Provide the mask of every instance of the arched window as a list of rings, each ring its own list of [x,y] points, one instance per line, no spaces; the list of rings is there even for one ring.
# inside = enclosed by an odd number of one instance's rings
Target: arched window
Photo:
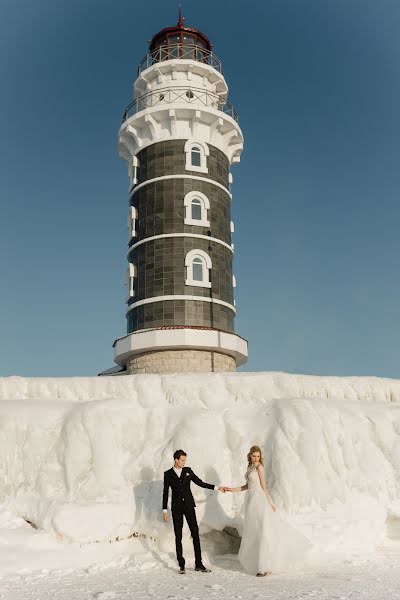
[[[133,263],[129,263],[128,268],[126,274],[126,284],[128,288],[127,302],[130,298],[134,297],[135,293],[134,285],[136,274],[136,269],[134,264]]]
[[[207,253],[199,249],[194,249],[187,253],[185,260],[186,272],[186,277],[185,284],[187,285],[211,288],[210,273],[212,266],[211,258]]]
[[[208,212],[210,205],[208,198],[200,192],[193,191],[186,194],[184,199],[185,213],[184,224],[206,227],[210,227],[210,223],[208,219]]]
[[[191,165],[193,166],[200,167],[201,165],[201,151],[199,147],[197,146],[193,146],[191,150]]]
[[[202,282],[204,279],[204,259],[201,259],[203,258],[197,256],[193,259],[192,266],[192,277],[194,281],[197,281]]]
[[[207,144],[194,140],[188,140],[185,144],[184,150],[186,155],[186,162],[185,166],[186,170],[196,171],[201,172],[208,173],[207,162],[207,158],[209,155],[209,150]]]
[[[191,218],[196,221],[201,221],[202,217],[202,205],[203,207],[201,200],[198,198],[194,198],[191,202]]]

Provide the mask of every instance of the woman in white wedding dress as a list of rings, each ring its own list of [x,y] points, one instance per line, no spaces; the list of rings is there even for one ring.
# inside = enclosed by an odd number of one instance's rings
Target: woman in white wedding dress
[[[290,525],[281,519],[279,515],[267,488],[261,449],[257,446],[253,446],[247,455],[248,463],[248,468],[245,475],[246,484],[240,487],[225,487],[226,491],[232,492],[247,491],[244,506],[244,514],[243,533],[238,558],[241,564],[248,572],[263,576],[275,571],[283,571],[297,566],[304,561],[305,555],[312,545],[306,538]]]

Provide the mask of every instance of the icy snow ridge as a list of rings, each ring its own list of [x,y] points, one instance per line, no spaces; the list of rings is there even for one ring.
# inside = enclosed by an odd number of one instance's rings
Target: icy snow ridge
[[[253,443],[264,448],[269,488],[276,504],[288,520],[312,540],[321,561],[328,555],[346,556],[374,551],[380,545],[400,545],[400,381],[368,377],[360,378],[317,377],[272,373],[238,374],[149,375],[93,378],[27,378],[13,377],[0,379],[0,501],[9,513],[24,518],[46,533],[68,542],[89,542],[124,539],[132,535],[153,539],[161,551],[173,548],[173,530],[161,521],[161,496],[163,471],[171,466],[173,450],[183,447],[188,453],[188,463],[201,478],[212,483],[238,485],[243,483],[247,451]],[[241,532],[243,494],[217,494],[194,487],[202,533],[232,527]]]

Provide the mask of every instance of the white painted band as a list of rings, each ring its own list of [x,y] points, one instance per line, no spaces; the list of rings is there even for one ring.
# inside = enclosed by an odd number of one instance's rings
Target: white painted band
[[[227,193],[232,200],[232,195],[227,188],[218,182],[214,180],[207,178],[193,175],[185,174],[184,175],[180,174],[181,175],[167,175],[153,178],[145,181],[139,184],[131,191],[130,195],[131,197],[140,189],[146,185],[162,180],[175,179],[193,179],[205,182],[210,183],[218,187]]]
[[[126,314],[127,314],[136,307],[151,303],[163,301],[176,300],[199,301],[208,302],[218,304],[227,307],[236,313],[236,310],[234,306],[224,301],[218,299],[212,298],[205,296],[181,295],[167,295],[163,296],[158,296],[144,299],[133,303],[129,305],[128,309]]]
[[[170,234],[162,234],[145,238],[137,242],[130,247],[127,254],[129,255],[136,248],[144,243],[158,239],[180,237],[187,237],[194,238],[203,239],[218,243],[222,245],[228,249],[233,253],[233,249],[230,245],[223,241],[216,238],[205,235],[200,234],[182,233],[172,233]]]
[[[235,358],[237,365],[245,364],[248,354],[247,341],[233,333],[210,329],[183,328],[175,329],[163,329],[159,328],[134,332],[114,341],[114,361],[121,366],[125,366],[130,358],[138,354],[178,349],[185,350],[202,350],[222,353]]]

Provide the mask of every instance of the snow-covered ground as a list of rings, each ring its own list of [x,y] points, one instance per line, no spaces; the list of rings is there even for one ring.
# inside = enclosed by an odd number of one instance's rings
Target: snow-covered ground
[[[289,573],[260,578],[253,577],[240,571],[234,559],[214,559],[211,565],[213,572],[206,575],[189,571],[186,576],[179,576],[171,562],[160,564],[157,560],[145,570],[133,562],[105,568],[100,566],[83,569],[36,573],[32,575],[8,577],[0,580],[0,599],[5,600],[164,600],[240,599],[245,600],[263,599],[274,600],[398,600],[400,596],[400,580],[399,557],[388,557],[383,561],[368,561],[361,565],[345,565],[340,568],[328,567],[311,572]]]
[[[383,586],[386,598],[400,598],[400,381],[375,378],[345,378],[302,376],[278,373],[239,374],[155,375],[91,378],[0,378],[0,598],[69,598],[199,598],[208,597],[255,598],[380,598]],[[255,443],[264,448],[269,489],[282,515],[314,543],[312,556],[299,572],[275,574],[260,580],[242,572],[236,557],[242,525],[243,494],[219,494],[194,488],[204,550],[214,573],[207,575],[191,572],[184,578],[176,574],[173,528],[161,520],[162,472],[171,466],[173,450],[183,447],[188,453],[188,465],[207,482],[231,485],[243,484],[247,450]],[[188,566],[193,553],[186,534]]]

